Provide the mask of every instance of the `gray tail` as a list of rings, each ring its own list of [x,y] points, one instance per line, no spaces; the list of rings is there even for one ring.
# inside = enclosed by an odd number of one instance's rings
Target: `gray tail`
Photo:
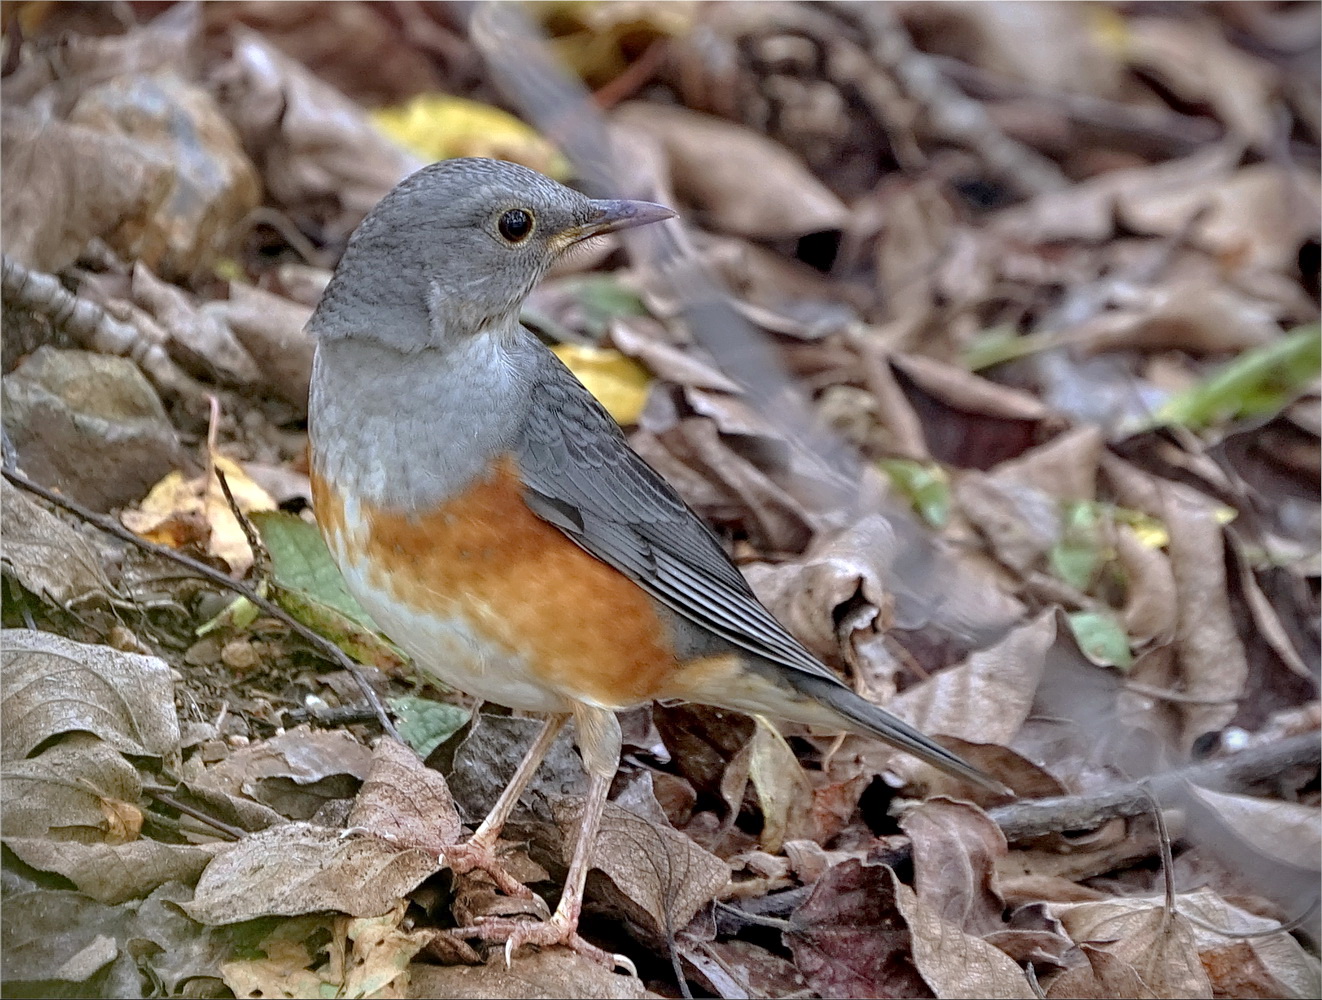
[[[940,745],[912,726],[861,697],[843,685],[810,677],[795,677],[795,686],[811,697],[827,705],[861,734],[873,736],[953,776],[967,780],[989,790],[1001,793],[1009,791],[1003,784],[968,763],[956,754]]]

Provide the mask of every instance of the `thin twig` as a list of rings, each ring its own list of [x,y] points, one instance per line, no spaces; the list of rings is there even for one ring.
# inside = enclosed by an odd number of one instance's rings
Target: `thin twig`
[[[12,469],[2,469],[3,477],[14,485],[47,501],[105,532],[146,551],[186,567],[196,575],[244,597],[267,614],[283,622],[296,633],[353,676],[383,730],[392,737],[403,742],[372,687],[355,662],[336,645],[294,618],[278,605],[222,572],[195,559],[140,537],[115,521],[44,487]]]
[[[235,841],[247,836],[248,832],[207,814],[203,811],[179,801],[167,790],[145,785],[144,792],[163,805],[202,822]]]
[[[1087,795],[1058,797],[1017,802],[991,810],[989,815],[1012,843],[1061,831],[1094,829],[1112,818],[1139,815],[1147,809],[1147,797],[1137,781]],[[1292,767],[1318,766],[1322,751],[1317,733],[1306,733],[1265,746],[1246,750],[1227,758],[1171,771],[1148,779],[1153,793],[1160,799],[1166,800],[1179,794],[1185,781],[1212,790],[1240,790],[1272,778]]]

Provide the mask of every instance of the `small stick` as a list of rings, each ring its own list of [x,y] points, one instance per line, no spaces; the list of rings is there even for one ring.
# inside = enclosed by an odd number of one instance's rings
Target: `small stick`
[[[47,501],[115,537],[187,568],[194,574],[246,598],[265,613],[281,621],[329,658],[351,673],[385,733],[402,742],[382,703],[356,663],[335,644],[298,621],[276,604],[224,573],[195,559],[142,538],[110,518],[95,512],[31,480],[14,470],[3,468],[2,475],[12,484]]]
[[[988,814],[1012,843],[1059,831],[1094,829],[1111,818],[1139,815],[1148,809],[1148,795],[1138,782],[1130,782],[1089,795],[1065,796],[1016,802],[990,810]],[[1185,782],[1212,789],[1232,791],[1239,790],[1271,778],[1292,767],[1318,766],[1322,751],[1318,733],[1312,732],[1243,751],[1227,758],[1173,770],[1147,779],[1153,795],[1164,800],[1179,794]]]

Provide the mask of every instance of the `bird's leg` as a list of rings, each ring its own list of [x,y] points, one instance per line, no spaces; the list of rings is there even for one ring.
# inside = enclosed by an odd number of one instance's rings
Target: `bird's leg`
[[[493,879],[500,890],[508,895],[530,898],[533,892],[506,872],[496,856],[494,847],[511,812],[555,741],[569,716],[561,714],[549,716],[491,810],[473,835],[465,843],[451,847],[445,853],[445,861],[458,875],[480,869]]]
[[[457,934],[504,942],[507,962],[519,947],[528,944],[542,946],[563,945],[610,966],[618,965],[632,970],[632,964],[626,957],[610,954],[582,939],[577,932],[587,874],[590,868],[597,834],[612,779],[618,767],[622,737],[618,721],[611,710],[579,705],[574,712],[580,748],[589,777],[589,789],[579,824],[579,830],[563,892],[555,911],[549,919],[540,923],[502,918],[483,920],[474,927],[461,929]]]

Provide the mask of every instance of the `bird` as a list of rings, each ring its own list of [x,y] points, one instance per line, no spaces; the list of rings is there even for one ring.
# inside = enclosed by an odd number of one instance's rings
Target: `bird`
[[[308,419],[313,514],[351,593],[426,677],[484,701],[546,716],[546,722],[492,810],[452,858],[457,870],[487,869],[506,892],[525,888],[501,872],[494,849],[504,823],[566,721],[572,718],[589,785],[580,828],[557,909],[543,922],[492,918],[462,931],[468,936],[505,945],[507,960],[519,947],[564,945],[606,961],[614,960],[577,935],[592,847],[621,751],[620,711],[655,702],[689,702],[874,737],[960,778],[997,789],[997,783],[921,732],[855,693],[787,631],[758,599],[711,529],[629,444],[613,417],[519,318],[523,301],[555,262],[587,239],[673,218],[671,209],[646,201],[591,198],[519,164],[482,158],[459,158],[432,163],[404,179],[373,208],[353,234],[307,326],[315,341]]]

